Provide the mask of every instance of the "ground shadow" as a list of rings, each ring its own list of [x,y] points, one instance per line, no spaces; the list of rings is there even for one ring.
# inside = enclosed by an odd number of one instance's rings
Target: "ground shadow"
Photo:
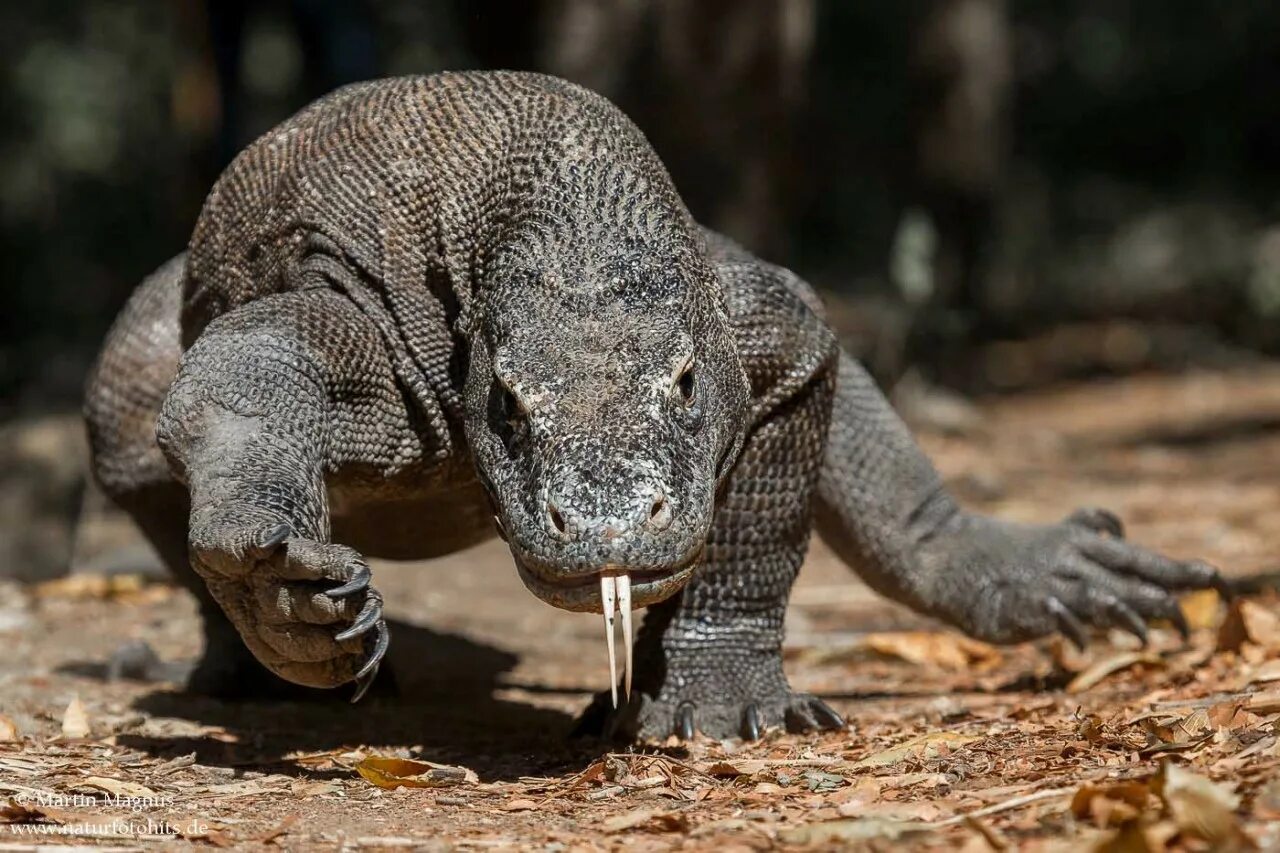
[[[348,701],[351,690],[343,688],[306,701],[227,701],[189,694],[165,686],[136,699],[132,707],[155,718],[143,733],[121,734],[117,743],[167,759],[194,753],[198,763],[244,770],[272,770],[299,775],[322,775],[284,757],[359,746],[413,747],[414,756],[443,763],[461,764],[475,770],[485,781],[550,774],[577,767],[602,751],[602,743],[569,739],[573,721],[569,714],[496,697],[501,675],[516,666],[517,655],[453,634],[442,633],[395,620],[390,625],[395,640],[387,661],[395,675],[396,695],[371,695],[355,706]],[[194,735],[176,725],[174,735],[164,735],[165,717],[218,727],[222,732]],[[102,665],[74,663],[63,668],[86,677],[104,677]]]

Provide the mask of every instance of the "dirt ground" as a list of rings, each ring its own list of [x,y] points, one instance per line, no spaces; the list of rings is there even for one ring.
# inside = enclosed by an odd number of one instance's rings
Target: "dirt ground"
[[[83,575],[37,587],[7,584],[0,599],[0,799],[0,851],[52,844],[151,849],[183,845],[304,848],[759,849],[796,846],[889,849],[1045,850],[1280,849],[1280,598],[1263,590],[1228,607],[1206,594],[1185,602],[1195,631],[1185,648],[1168,628],[1157,629],[1146,652],[1126,637],[1101,635],[1083,657],[1054,640],[1000,649],[965,640],[877,598],[817,544],[793,598],[787,654],[792,684],[827,698],[850,722],[845,732],[800,736],[773,733],[758,743],[704,741],[631,750],[567,737],[575,714],[608,679],[599,618],[553,611],[524,591],[501,544],[492,543],[432,564],[374,566],[394,621],[391,658],[404,696],[361,703],[227,703],[189,697],[166,685],[106,680],[104,662],[124,642],[145,639],[165,660],[192,657],[199,651],[192,603],[167,585]],[[1098,382],[981,403],[975,413],[925,405],[918,413],[922,438],[957,493],[972,507],[1023,520],[1054,520],[1081,504],[1119,510],[1135,540],[1173,554],[1209,558],[1234,577],[1274,572],[1280,562],[1280,367]],[[379,788],[356,767],[373,777],[378,766],[432,787]],[[378,757],[434,762],[466,770],[378,764]]]

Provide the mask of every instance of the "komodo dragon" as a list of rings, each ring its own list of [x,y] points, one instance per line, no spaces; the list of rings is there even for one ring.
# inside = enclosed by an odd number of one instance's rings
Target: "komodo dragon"
[[[203,207],[187,250],[142,282],[112,329],[89,383],[86,407],[96,477],[201,601],[206,647],[188,686],[217,694],[269,693],[276,676],[304,686],[370,685],[391,639],[365,556],[412,560],[447,554],[496,533],[507,541],[522,580],[539,599],[566,610],[604,612],[612,659],[615,607],[623,624],[626,698],[617,709],[602,692],[583,720],[618,737],[756,736],[770,726],[799,730],[842,726],[840,717],[815,697],[791,692],[782,667],[783,612],[813,528],[878,592],[986,640],[1007,643],[1059,632],[1082,644],[1089,626],[1117,626],[1144,638],[1148,618],[1182,620],[1171,591],[1221,584],[1210,565],[1170,560],[1124,542],[1119,521],[1105,510],[1080,510],[1059,524],[1029,527],[968,513],[959,507],[865,371],[838,347],[808,284],[695,224],[643,134],[609,101],[565,80],[496,71],[387,79],[345,87],[311,105],[246,148],[220,177]],[[630,613],[649,608],[633,648]]]

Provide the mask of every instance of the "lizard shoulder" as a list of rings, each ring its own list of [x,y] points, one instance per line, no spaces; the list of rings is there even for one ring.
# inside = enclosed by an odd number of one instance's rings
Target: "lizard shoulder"
[[[742,363],[751,384],[753,401],[759,413],[770,410],[794,395],[815,377],[832,368],[839,352],[835,336],[823,317],[821,301],[811,286],[788,269],[762,261],[726,237],[704,229],[708,259],[722,282],[727,312]]]

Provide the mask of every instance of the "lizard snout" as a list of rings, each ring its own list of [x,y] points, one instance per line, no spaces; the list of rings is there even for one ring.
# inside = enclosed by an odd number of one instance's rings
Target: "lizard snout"
[[[637,532],[659,532],[669,527],[674,516],[673,507],[665,488],[657,481],[641,481],[633,486],[627,495],[613,507],[603,506],[599,500],[589,502],[575,498],[571,491],[566,489],[548,489],[545,501],[545,519],[548,530],[557,540],[572,541],[594,537],[604,541],[620,539]]]

